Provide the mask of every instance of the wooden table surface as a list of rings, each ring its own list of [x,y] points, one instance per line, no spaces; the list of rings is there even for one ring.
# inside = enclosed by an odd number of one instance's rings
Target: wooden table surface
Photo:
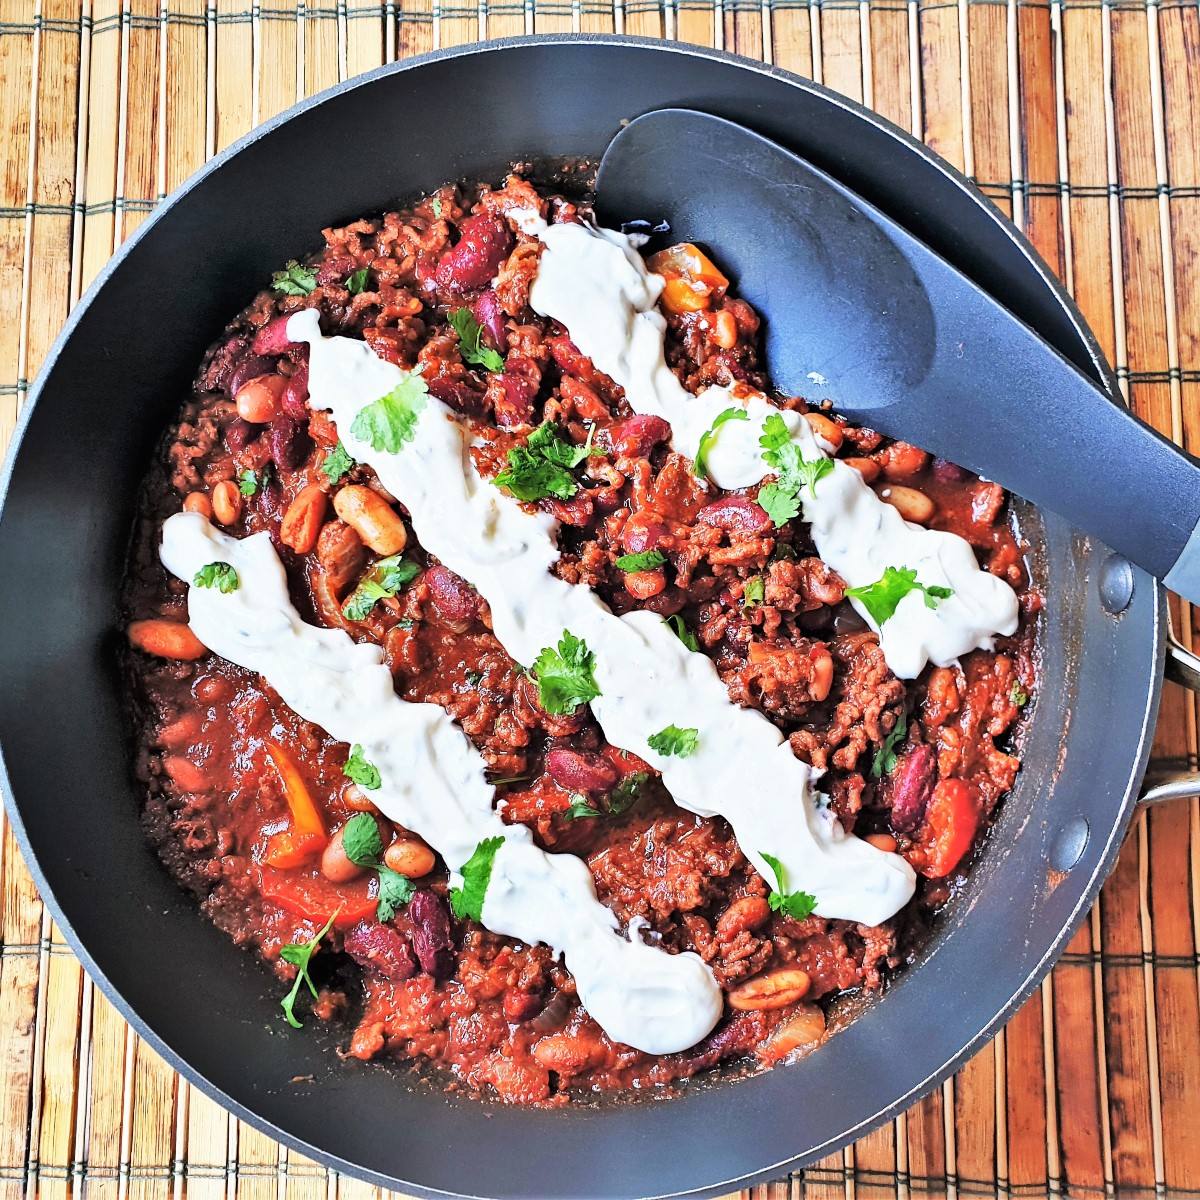
[[[314,0],[271,8],[246,0],[0,0],[0,131],[5,147],[0,215],[0,449],[8,440],[31,379],[80,292],[155,203],[219,149],[298,99],[392,59],[484,37],[581,29],[673,37],[765,59],[863,101],[921,138],[966,173],[1024,230],[1077,297],[1137,412],[1194,453],[1200,441],[1200,7],[1170,0],[590,0],[444,6],[430,0]],[[1195,801],[1180,801],[1138,818],[1101,899],[1051,977],[999,1037],[944,1087],[888,1126],[801,1175],[755,1190],[760,1197],[1042,1196],[1200,1197],[1200,818]],[[5,827],[0,892],[0,1200],[26,1196],[307,1198],[368,1196],[376,1190],[330,1173],[231,1118],[177,1076],[136,1037],[88,980],[43,909]],[[1154,748],[1158,762],[1197,767],[1196,701],[1168,684]],[[1176,629],[1188,640],[1192,615],[1175,606]]]

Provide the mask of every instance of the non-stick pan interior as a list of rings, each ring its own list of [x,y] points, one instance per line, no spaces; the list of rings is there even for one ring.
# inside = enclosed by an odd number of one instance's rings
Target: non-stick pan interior
[[[910,1100],[990,1030],[1013,997],[1032,986],[1048,952],[1089,901],[1116,847],[1147,748],[1144,730],[1156,707],[1162,609],[1153,582],[1139,575],[1131,605],[1117,618],[1101,612],[1094,589],[1099,551],[1047,517],[1039,570],[1048,603],[1045,667],[1023,771],[987,858],[921,967],[816,1055],[792,1067],[663,1102],[539,1112],[481,1104],[408,1083],[388,1069],[341,1062],[328,1035],[287,1029],[266,971],[203,920],[144,847],[125,753],[114,665],[114,605],[136,489],[155,441],[177,407],[205,347],[282,261],[317,245],[320,229],[457,177],[498,176],[512,159],[597,157],[622,120],[668,104],[705,109],[744,122],[806,154],[913,229],[1000,297],[1080,365],[1095,371],[1092,348],[1069,307],[988,206],[894,130],[813,86],[778,72],[686,48],[604,38],[536,41],[450,52],[346,85],[225,155],[146,225],[73,318],[70,333],[42,371],[0,521],[0,734],[13,821],[45,895],[91,971],[155,1047],[244,1117],[331,1163],[411,1192],[618,1197],[727,1190],[735,1181],[778,1174],[797,1159],[810,1159]],[[1066,825],[1086,820],[1091,834],[1075,868],[1051,873],[1047,859]]]

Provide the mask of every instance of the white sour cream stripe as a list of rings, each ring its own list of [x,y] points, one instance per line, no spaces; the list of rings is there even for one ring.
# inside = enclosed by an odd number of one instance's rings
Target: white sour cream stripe
[[[289,319],[288,338],[310,344],[310,405],[330,410],[348,452],[374,469],[385,487],[407,507],[420,544],[476,587],[490,604],[495,634],[513,659],[527,666],[566,629],[585,640],[596,658],[595,678],[602,693],[591,706],[609,742],[640,755],[658,769],[677,804],[702,815],[727,818],[743,851],[768,881],[774,876],[762,853],[778,856],[787,871],[788,887],[813,893],[819,915],[876,925],[896,913],[913,894],[916,877],[905,861],[846,834],[830,812],[815,803],[811,769],[794,756],[778,729],[757,712],[734,705],[708,657],[688,652],[659,617],[644,611],[617,618],[589,589],[570,585],[549,573],[557,557],[557,522],[544,513],[531,513],[476,473],[454,413],[431,396],[417,421],[413,440],[397,454],[379,452],[353,436],[352,425],[360,409],[392,390],[404,376],[400,369],[378,358],[362,340],[320,336],[318,313],[306,310]],[[687,758],[658,755],[648,747],[647,738],[670,724],[699,730],[698,750]]]
[[[483,838],[504,837],[496,854],[482,915],[488,929],[530,943],[543,942],[562,952],[583,1006],[613,1040],[653,1054],[679,1052],[696,1043],[713,1028],[722,1010],[722,993],[708,967],[693,953],[672,955],[643,943],[635,927],[628,942],[620,935],[615,915],[598,901],[592,876],[581,859],[542,852],[523,825],[505,825],[493,809],[494,788],[486,781],[484,759],[440,706],[407,702],[398,697],[379,646],[355,643],[345,631],[306,625],[290,602],[284,569],[265,532],[240,540],[224,535],[198,514],[180,512],[164,523],[161,557],[168,570],[189,583],[207,562],[227,562],[236,570],[240,586],[233,592],[190,586],[189,625],[212,652],[262,676],[290,708],[340,741],[362,744],[366,758],[379,769],[382,785],[371,797],[385,815],[422,836],[450,865],[462,865]]]
[[[723,423],[711,445],[705,462],[712,480],[725,489],[749,487],[770,473],[758,441],[766,417],[781,412],[760,394],[737,400],[722,386],[690,394],[666,364],[664,350],[665,319],[656,306],[665,280],[649,271],[626,234],[579,224],[548,225],[533,212],[515,214],[526,232],[541,239],[544,247],[529,297],[533,309],[562,323],[579,349],[624,389],[627,401],[636,412],[660,416],[672,425],[674,448],[694,459],[701,437],[723,410],[735,405],[747,409],[749,420]],[[929,661],[945,667],[972,649],[992,647],[994,634],[1013,634],[1018,624],[1018,600],[1008,584],[980,569],[971,546],[959,536],[909,523],[872,491],[854,469],[836,462],[834,471],[816,484],[816,496],[805,490],[803,517],[810,522],[818,555],[853,588],[878,582],[887,566],[915,569],[920,584],[951,588],[953,596],[929,609],[921,592],[910,592],[881,629],[858,599],[850,602],[878,633],[887,663],[899,678],[915,678]],[[792,413],[780,413],[808,459],[828,455],[828,447],[818,443],[806,421]]]

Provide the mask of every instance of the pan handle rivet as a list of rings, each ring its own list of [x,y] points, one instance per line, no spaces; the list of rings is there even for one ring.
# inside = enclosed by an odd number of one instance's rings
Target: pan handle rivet
[[[1056,871],[1068,871],[1077,864],[1084,852],[1090,836],[1090,827],[1088,821],[1081,816],[1072,819],[1066,823],[1054,838],[1049,851],[1048,857],[1050,865]]]
[[[1102,606],[1108,612],[1114,615],[1123,611],[1130,603],[1134,590],[1134,576],[1131,564],[1120,555],[1111,554],[1101,566],[1099,574],[1099,593]]]

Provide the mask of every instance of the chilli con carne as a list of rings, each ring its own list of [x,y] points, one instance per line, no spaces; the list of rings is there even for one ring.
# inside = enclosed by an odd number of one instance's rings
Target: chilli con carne
[[[876,992],[911,955],[965,873],[1018,769],[1014,730],[1036,683],[1033,651],[1040,597],[1031,589],[1003,490],[916,448],[846,424],[812,398],[781,398],[754,430],[755,483],[722,489],[722,440],[770,390],[758,353],[759,318],[700,249],[679,245],[648,260],[674,390],[728,401],[685,452],[685,435],[583,353],[589,331],[561,325],[538,292],[549,293],[555,228],[589,221],[588,206],[541,193],[515,175],[501,189],[444,187],[411,208],[325,231],[325,250],[278,273],[210,350],[144,487],[124,595],[130,689],[148,835],[169,870],[234,941],[254,947],[279,973],[288,1021],[348,1021],[350,1055],[431,1060],[450,1068],[456,1085],[512,1102],[562,1103],[584,1091],[661,1090],[719,1064],[753,1070],[812,1049],[827,1036],[831,1006],[846,993]],[[716,1026],[694,1046],[653,1054],[612,1039],[579,1001],[576,979],[553,948],[487,928],[489,878],[506,837],[489,837],[448,863],[420,835],[384,817],[391,767],[360,742],[339,742],[285,702],[270,680],[213,653],[188,623],[188,595],[210,607],[256,586],[234,544],[181,579],[159,562],[164,523],[183,510],[218,539],[267,535],[300,621],[378,648],[399,700],[439,708],[485,767],[501,822],[552,857],[578,855],[617,926],[662,953],[694,956],[719,996]],[[560,627],[523,663],[499,639],[511,613],[420,544],[415,498],[390,493],[369,463],[419,444],[423,407],[443,404],[465,435],[470,467],[488,487],[557,525],[554,577],[598,596],[613,614],[656,613],[685,650],[707,657],[732,705],[761,714],[818,781],[815,808],[917,878],[914,899],[879,925],[822,915],[821,890],[785,866],[786,846],[739,846],[731,821],[677,805],[662,779],[708,751],[703,724],[669,714],[633,744],[610,745],[600,683],[614,674],[585,640]],[[851,584],[851,558],[840,575],[817,554],[820,497],[850,485],[898,510],[915,538],[929,528],[965,538],[979,567],[1016,593],[1018,628],[944,664],[895,673],[886,635],[908,615],[953,610],[955,591],[900,560]],[[317,349],[337,338],[359,341],[399,380],[340,429],[319,396]]]

